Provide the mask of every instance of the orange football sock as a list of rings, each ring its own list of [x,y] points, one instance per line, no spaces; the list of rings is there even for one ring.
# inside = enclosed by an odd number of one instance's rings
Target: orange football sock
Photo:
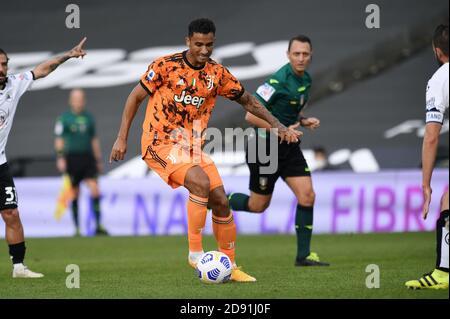
[[[207,208],[208,198],[204,198],[191,194],[190,193],[189,198],[187,205],[188,219],[188,232],[189,252],[199,252],[203,250],[202,243],[202,231],[205,225],[206,218],[207,212]]]
[[[227,217],[218,217],[214,215],[212,216],[213,226],[213,230],[215,238],[218,243],[219,251],[227,255],[230,259],[232,263],[235,263],[235,252],[236,230],[236,226],[233,219],[233,215],[230,211],[230,215]]]

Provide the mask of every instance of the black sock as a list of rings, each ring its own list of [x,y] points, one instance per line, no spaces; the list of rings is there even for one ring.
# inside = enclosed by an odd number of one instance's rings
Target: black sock
[[[310,253],[310,246],[312,234],[313,216],[313,207],[306,207],[299,205],[297,205],[295,224],[297,236],[297,258],[298,260],[306,258]]]
[[[437,254],[436,263],[436,269],[443,271],[449,273],[448,262],[449,254],[449,240],[448,236],[449,232],[448,230],[449,216],[449,210],[445,210],[441,212],[441,213],[439,218],[436,223],[436,250]],[[444,261],[447,267],[441,263]]]
[[[239,193],[232,193],[229,197],[229,204],[231,209],[235,211],[249,211],[248,203],[249,201],[249,196],[245,194]]]
[[[71,204],[72,210],[72,215],[74,223],[77,229],[79,228],[79,220],[78,215],[79,217],[78,210],[78,198],[77,198],[73,200]]]
[[[14,264],[23,263],[25,255],[26,248],[25,246],[25,242],[21,242],[21,243],[9,245],[9,253],[11,257],[13,265]]]
[[[93,210],[95,217],[97,228],[98,229],[99,229],[101,224],[100,223],[100,197],[91,198],[93,207]]]

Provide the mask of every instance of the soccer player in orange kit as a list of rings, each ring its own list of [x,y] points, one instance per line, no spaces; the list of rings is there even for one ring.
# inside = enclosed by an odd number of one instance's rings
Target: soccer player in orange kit
[[[201,149],[202,137],[219,94],[242,105],[246,111],[266,120],[274,128],[281,139],[286,142],[297,142],[301,132],[284,127],[253,95],[244,90],[241,84],[225,67],[211,59],[215,38],[215,25],[210,19],[197,19],[190,23],[186,42],[188,50],[156,59],[149,67],[129,96],[126,102],[118,135],[111,152],[110,161],[123,160],[126,152],[129,129],[139,106],[146,97],[150,96],[143,125],[143,131],[141,143],[143,159],[151,169],[158,173],[163,180],[174,188],[184,186],[190,193],[187,205],[188,219],[189,264],[195,268],[199,257],[203,254],[202,231],[205,225],[208,205],[212,210],[213,232],[219,246],[219,250],[229,256],[233,264],[231,280],[239,282],[253,282],[257,280],[236,266],[235,255],[236,228],[221,178],[213,161]]]

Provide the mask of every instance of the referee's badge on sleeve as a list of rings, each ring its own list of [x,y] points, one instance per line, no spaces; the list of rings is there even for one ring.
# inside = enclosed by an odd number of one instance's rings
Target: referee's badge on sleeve
[[[256,92],[261,98],[267,102],[268,102],[275,92],[276,91],[274,87],[267,83],[265,83],[259,87],[258,88]]]
[[[55,135],[59,136],[62,135],[63,131],[63,124],[59,121],[58,121],[55,126],[55,127],[54,131]]]

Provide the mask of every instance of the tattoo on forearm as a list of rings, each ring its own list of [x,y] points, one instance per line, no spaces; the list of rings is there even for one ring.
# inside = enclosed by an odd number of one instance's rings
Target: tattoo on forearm
[[[56,61],[52,61],[52,62],[49,67],[52,73],[52,71],[53,71],[60,65],[69,59],[71,57],[66,56],[63,56],[55,58]]]
[[[249,112],[262,119],[266,121],[273,126],[278,125],[278,120],[272,116],[270,112],[264,107],[260,104],[258,100],[252,95],[246,92],[239,100],[238,102]]]
[[[56,63],[52,63],[50,66],[50,70],[53,71],[61,64]]]

